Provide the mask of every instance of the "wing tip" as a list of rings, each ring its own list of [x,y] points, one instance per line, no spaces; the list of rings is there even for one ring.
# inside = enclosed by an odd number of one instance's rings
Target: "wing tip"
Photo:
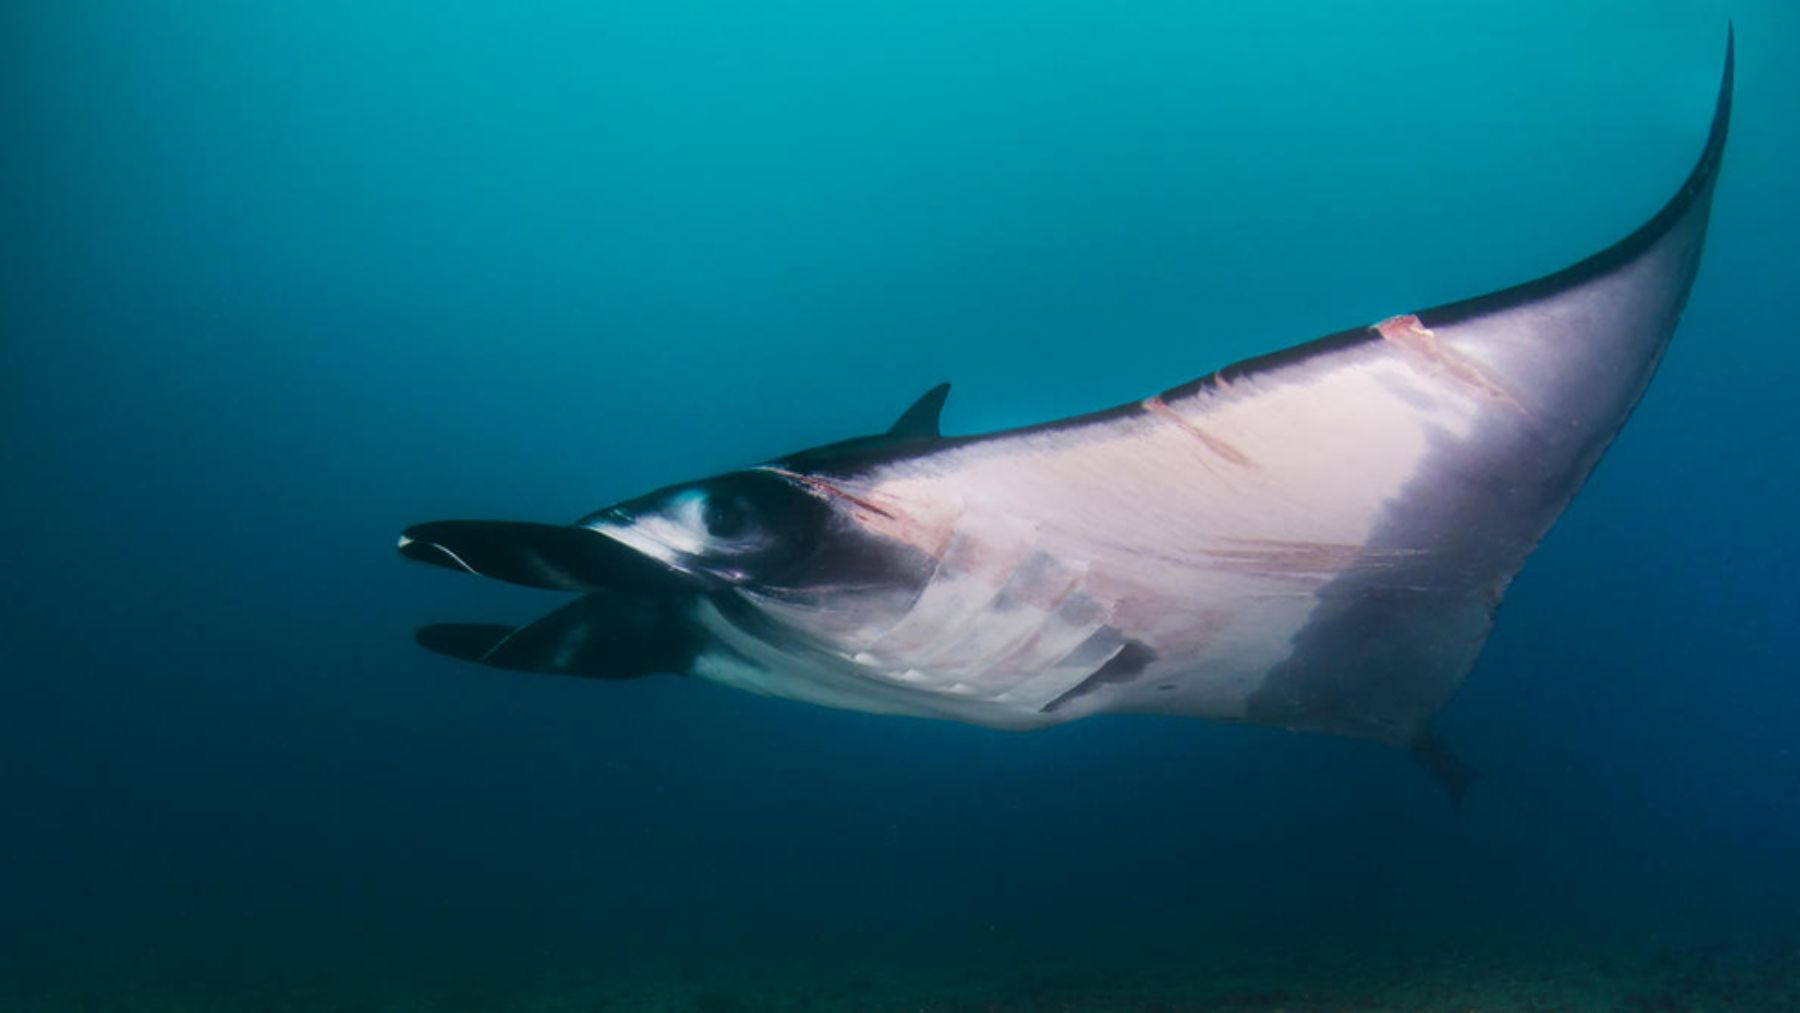
[[[1728,20],[1724,65],[1708,135],[1698,159],[1673,196],[1651,217],[1623,239],[1562,270],[1522,284],[1420,312],[1420,316],[1427,327],[1443,326],[1487,315],[1568,289],[1632,262],[1672,232],[1700,205],[1702,216],[1706,213],[1705,205],[1718,176],[1729,131],[1735,75],[1735,29]]]

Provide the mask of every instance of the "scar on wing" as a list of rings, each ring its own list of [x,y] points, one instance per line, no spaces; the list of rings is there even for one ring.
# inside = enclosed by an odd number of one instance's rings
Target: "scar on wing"
[[[1153,396],[1143,400],[1142,404],[1146,410],[1159,415],[1171,421],[1184,431],[1196,438],[1214,454],[1235,465],[1242,467],[1252,467],[1253,463],[1248,456],[1228,442],[1206,431],[1167,404],[1160,396]]]
[[[1400,565],[1423,554],[1422,550],[1404,549],[1378,549],[1359,544],[1334,543],[1256,538],[1227,538],[1219,545],[1206,548],[1205,553],[1219,570],[1264,576],[1295,576],[1332,575],[1353,569],[1361,571],[1389,569]]]
[[[1425,327],[1416,315],[1405,314],[1386,318],[1373,326],[1383,340],[1405,354],[1427,373],[1443,376],[1454,382],[1473,389],[1491,399],[1501,401],[1522,412],[1523,408],[1515,397],[1479,363],[1459,353],[1440,342],[1435,332]]]

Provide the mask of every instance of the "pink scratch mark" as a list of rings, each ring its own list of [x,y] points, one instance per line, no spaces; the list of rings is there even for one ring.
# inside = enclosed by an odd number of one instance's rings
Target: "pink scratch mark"
[[[1405,314],[1388,317],[1373,326],[1388,344],[1422,362],[1427,372],[1441,374],[1453,381],[1472,388],[1493,399],[1503,401],[1519,411],[1524,409],[1510,392],[1479,363],[1442,344],[1435,332],[1424,326],[1416,314]]]
[[[1144,399],[1142,403],[1145,409],[1170,420],[1183,430],[1196,438],[1213,453],[1231,463],[1243,467],[1252,467],[1252,460],[1241,451],[1224,440],[1207,432],[1170,406],[1159,395]]]

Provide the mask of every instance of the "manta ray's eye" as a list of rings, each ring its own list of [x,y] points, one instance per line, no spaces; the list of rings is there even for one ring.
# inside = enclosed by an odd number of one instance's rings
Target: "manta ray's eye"
[[[771,482],[753,474],[734,473],[683,489],[672,498],[668,511],[698,542],[695,551],[735,554],[766,549],[778,537],[784,506],[783,483],[778,480]]]
[[[754,470],[731,473],[708,480],[693,489],[698,495],[692,504],[691,523],[705,537],[708,553],[733,559],[732,567],[753,565],[764,576],[809,550],[824,523],[824,509],[816,497],[785,477]]]
[[[701,519],[710,535],[721,538],[734,538],[744,534],[750,522],[749,504],[740,497],[729,494],[718,494],[707,497],[702,508]]]

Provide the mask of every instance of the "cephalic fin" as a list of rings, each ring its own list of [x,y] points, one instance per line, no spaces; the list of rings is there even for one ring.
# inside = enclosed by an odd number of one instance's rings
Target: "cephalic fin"
[[[570,591],[591,591],[613,587],[672,587],[687,584],[680,573],[603,535],[582,527],[520,522],[445,520],[408,527],[398,543],[401,555],[420,562],[534,588]]]
[[[485,623],[439,623],[418,628],[416,642],[435,653],[500,669],[611,680],[630,679],[656,674],[685,674],[702,643],[690,617],[695,598],[683,593],[622,594],[602,591],[584,595],[523,627]]]

